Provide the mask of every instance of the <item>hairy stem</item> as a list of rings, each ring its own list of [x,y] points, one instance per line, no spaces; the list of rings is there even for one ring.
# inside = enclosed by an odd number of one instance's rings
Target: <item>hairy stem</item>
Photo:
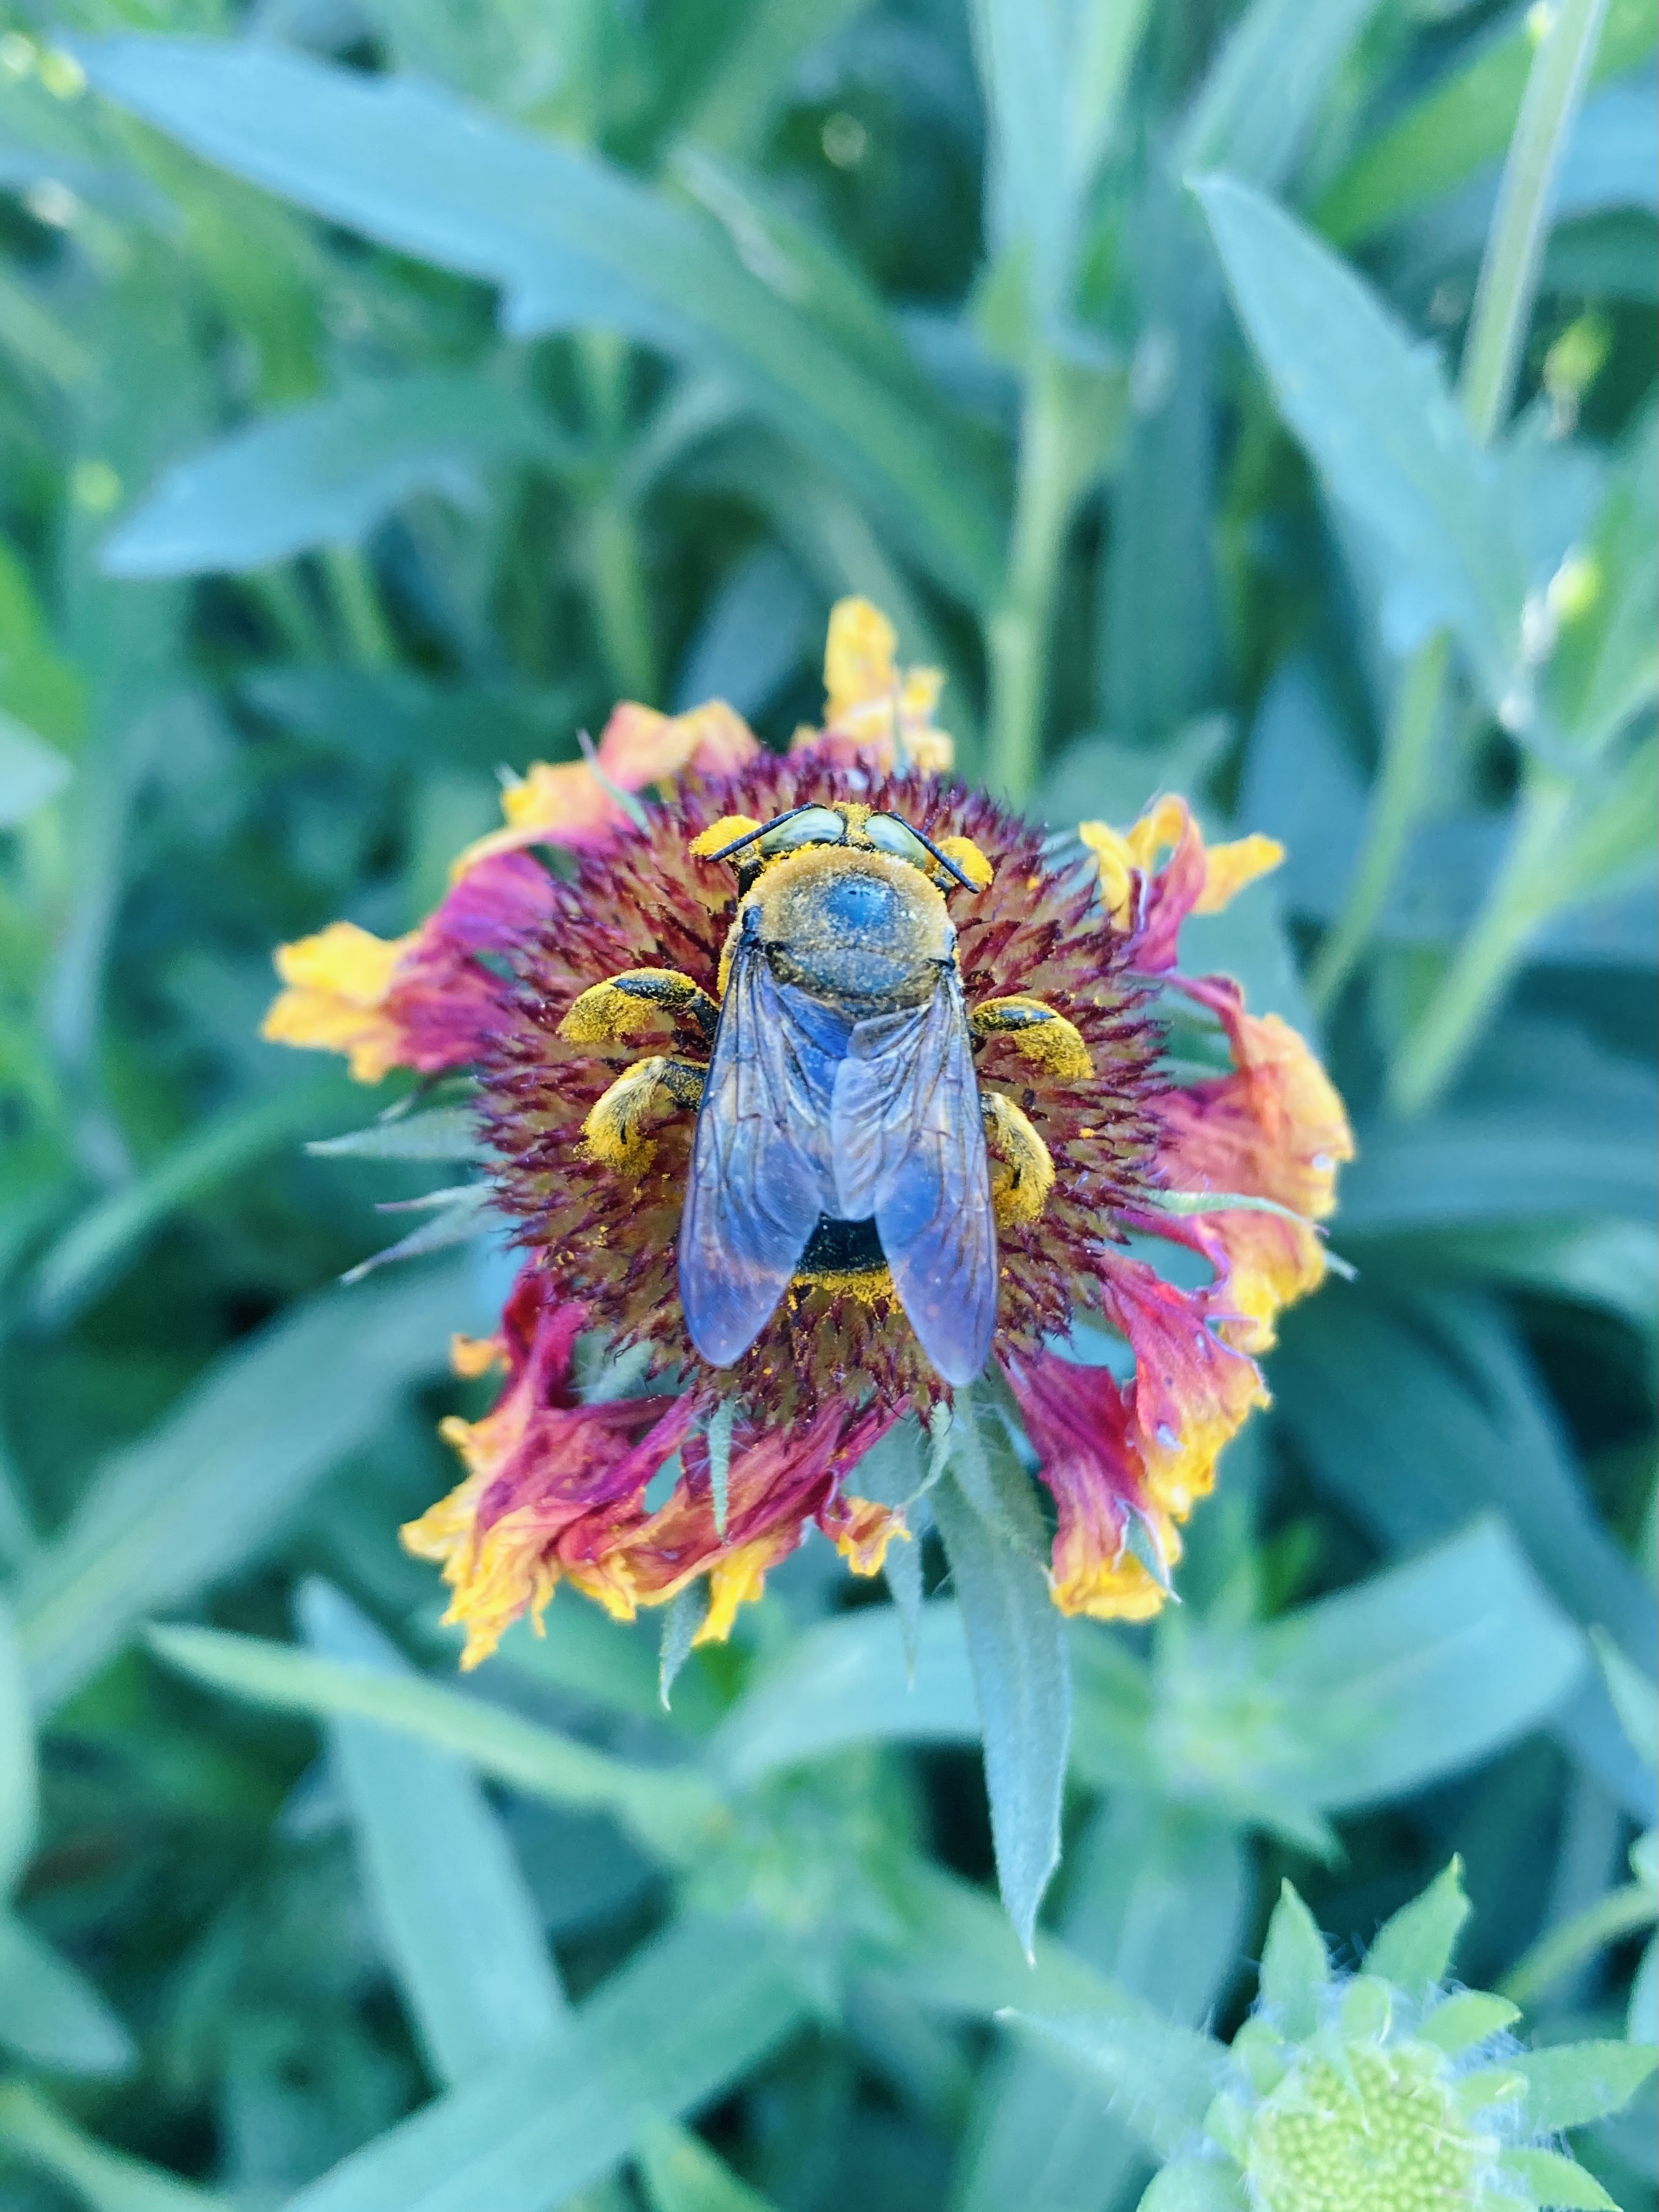
[[[1406,1039],[1390,1071],[1389,1096],[1396,1111],[1416,1114],[1434,1102],[1464,1060],[1520,963],[1533,934],[1552,908],[1550,864],[1572,795],[1566,780],[1534,766],[1525,784],[1507,853],[1474,921],[1417,1024]]]
[[[1431,779],[1432,750],[1449,652],[1449,636],[1442,631],[1420,649],[1401,675],[1370,800],[1365,839],[1339,921],[1325,939],[1310,978],[1310,994],[1316,1011],[1322,1015],[1333,1006],[1374,934],[1413,828],[1422,812]]]
[[[1484,444],[1500,431],[1508,415],[1548,231],[1550,191],[1593,59],[1608,0],[1561,0],[1540,40],[1504,166],[1497,210],[1486,240],[1462,361],[1459,394],[1474,434]],[[1432,755],[1429,748],[1448,665],[1446,641],[1438,636],[1422,647],[1404,673],[1370,805],[1364,843],[1341,917],[1314,969],[1315,1005],[1329,1008],[1370,943],[1401,856],[1427,802]]]

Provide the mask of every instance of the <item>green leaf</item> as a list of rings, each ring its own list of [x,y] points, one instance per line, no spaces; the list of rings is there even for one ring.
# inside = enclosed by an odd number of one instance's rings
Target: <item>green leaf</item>
[[[22,1921],[9,1913],[0,1913],[0,2045],[45,2069],[88,2076],[125,2074],[136,2062],[137,2053],[124,2026],[94,1985]]]
[[[406,1261],[473,1241],[488,1232],[494,1201],[494,1188],[486,1182],[447,1187],[415,1200],[398,1202],[397,1211],[428,1212],[429,1218],[404,1237],[361,1261],[341,1278],[343,1284],[352,1288],[386,1265]]]
[[[70,761],[20,720],[0,708],[0,828],[9,828],[26,819],[58,794],[68,782],[72,773]]]
[[[366,2145],[292,2198],[287,2212],[543,2212],[600,2176],[631,2149],[653,2117],[691,2112],[719,2099],[798,2025],[806,2008],[799,1980],[754,1929],[717,1922],[681,1921],[650,1942],[578,2009],[574,2031],[535,2053],[501,2062],[483,2078],[447,2093]]]
[[[593,155],[514,129],[413,78],[364,76],[260,44],[123,38],[89,42],[78,50],[94,86],[207,159],[396,249],[505,287],[507,325],[516,336],[592,325],[691,356],[732,379],[761,412],[880,509],[889,525],[946,584],[982,599],[994,588],[1000,550],[994,510],[962,448],[916,382],[901,391],[826,337],[787,258],[752,239],[742,241],[767,272],[757,276],[719,232],[661,193]]]
[[[1571,2130],[1620,2112],[1659,2064],[1659,2048],[1604,2040],[1557,2045],[1520,2054],[1509,2063],[1525,2077],[1528,2085],[1527,2115],[1536,2129],[1551,2131]]]
[[[1008,2009],[1122,2010],[1132,2019],[1143,2015],[1145,2005],[1066,1945],[1039,1931],[1033,1957],[1024,1949],[1006,1914],[981,1891],[919,1859],[900,1861],[890,1885],[899,1924],[883,1937],[879,1955],[887,1969],[928,2009],[986,2021]]]
[[[1285,2037],[1295,2041],[1310,2036],[1318,2024],[1320,1998],[1329,1982],[1328,1962],[1323,1937],[1303,1899],[1287,1879],[1284,1881],[1266,1936],[1259,1979],[1259,2002]]]
[[[623,1822],[650,1850],[672,1858],[684,1855],[713,1814],[717,1803],[711,1784],[690,1771],[634,1766],[468,1694],[417,1676],[389,1674],[378,1668],[320,1658],[285,1645],[198,1627],[154,1627],[147,1638],[160,1657],[198,1680],[273,1710],[305,1713],[326,1720],[361,1717],[464,1758],[484,1774],[560,1805],[610,1812]]]
[[[270,1095],[236,1103],[198,1124],[142,1173],[94,1205],[71,1224],[40,1262],[30,1289],[32,1306],[39,1319],[55,1327],[70,1319],[138,1257],[151,1236],[172,1214],[193,1204],[252,1165],[295,1144],[305,1132],[349,1110],[351,1088],[344,1076],[331,1074],[287,1085]]]
[[[1626,2033],[1631,2041],[1651,2046],[1659,2043],[1659,1937],[1654,1937],[1645,1946],[1632,1983],[1627,2010]]]
[[[1045,1566],[1005,1534],[1006,1523],[1033,1510],[1027,1480],[1009,1455],[996,1454],[983,1462],[997,1500],[998,1522],[984,1517],[960,1481],[957,1458],[930,1495],[960,1605],[983,1736],[985,1768],[1000,1889],[1023,1947],[1031,1952],[1038,1905],[1060,1856],[1060,1821],[1070,1732],[1070,1686],[1060,1617],[1053,1604]]]
[[[1011,2013],[1008,2017],[1099,2077],[1104,2094],[1119,2100],[1125,2121],[1156,2154],[1166,2157],[1201,2127],[1206,2112],[1225,2078],[1228,2063],[1224,2048],[1206,2036],[1162,2021],[1148,2008],[1142,2016],[1125,2018],[1120,2014]]]
[[[1174,165],[1181,174],[1214,170],[1264,188],[1273,188],[1293,174],[1310,130],[1356,40],[1379,5],[1379,0],[1330,0],[1311,10],[1300,0],[1254,0],[1233,26],[1197,94],[1177,138]]]
[[[724,1540],[726,1530],[732,1439],[737,1408],[735,1400],[723,1400],[710,1416],[707,1437],[709,1480],[716,1534]]]
[[[10,1607],[0,1599],[0,1899],[9,1895],[33,1850],[38,1814],[38,1778],[33,1724],[27,1677]]]
[[[1519,2017],[1519,2008],[1506,1998],[1481,1990],[1468,1990],[1456,1992],[1433,2006],[1419,2027],[1418,2036],[1453,2057],[1458,2057],[1505,2030]]]
[[[92,2212],[230,2212],[229,2200],[178,2179],[158,2167],[107,2148],[73,2124],[31,2085],[15,2080],[0,2085],[0,2146],[17,2159],[58,2180]]]
[[[1152,2180],[1140,2199],[1138,2212],[1248,2212],[1242,2179],[1234,2167],[1218,2160],[1188,2160],[1165,2167]]]
[[[435,2079],[451,2087],[485,2073],[495,2063],[556,2035],[566,2016],[562,1989],[549,1958],[537,1908],[472,1768],[464,1758],[368,1721],[337,1717],[327,1726],[331,1756],[351,1812],[364,1877],[387,1958],[404,1995],[412,2024]],[[298,1592],[298,1612],[309,1645],[324,1658],[405,1683],[419,1680],[388,1640],[331,1585],[313,1577]]]
[[[1209,2018],[1230,1986],[1250,1909],[1243,1846],[1235,1828],[1198,1812],[1125,1790],[1114,1793],[1068,1846],[1058,1926],[1068,1952],[1113,1978],[1121,1990],[1150,2002],[1161,2018],[1191,2027]],[[1014,2038],[975,2094],[975,2118],[953,2185],[953,2212],[1000,2212],[1010,2204],[1072,2206],[1117,2201],[1143,2162],[1143,2153],[1113,2108],[1077,2069],[1027,2038]]]
[[[1602,1630],[1592,1628],[1591,1639],[1613,1707],[1632,1747],[1650,1767],[1659,1757],[1659,1685],[1632,1665]]]
[[[20,1578],[14,1601],[36,1708],[52,1710],[122,1647],[141,1614],[180,1602],[253,1558],[301,1499],[351,1452],[379,1432],[405,1389],[441,1365],[450,1332],[468,1310],[458,1279],[447,1273],[422,1275],[377,1291],[327,1293],[295,1308],[223,1357],[148,1437],[117,1453],[95,1475],[64,1530]]]
[[[477,471],[514,459],[562,459],[561,443],[543,417],[511,387],[478,374],[435,374],[371,383],[250,424],[171,467],[107,538],[101,556],[106,574],[130,577],[179,576],[261,568],[323,544],[357,544],[386,517],[419,492],[440,491],[464,504],[476,501]]]
[[[1255,1643],[1255,1693],[1270,1695],[1297,1746],[1284,1765],[1322,1809],[1337,1811],[1386,1800],[1490,1755],[1558,1711],[1584,1670],[1583,1641],[1539,1583],[1511,1534],[1494,1520],[1482,1520],[1448,1544],[1273,1623]]]
[[[1550,2150],[1521,2148],[1504,2151],[1499,2159],[1503,2175],[1522,2185],[1537,2206],[1563,2209],[1563,2212],[1620,2212],[1618,2205],[1592,2175],[1570,2158]]]
[[[1395,1913],[1382,1926],[1364,1956],[1364,1973],[1389,1983],[1419,2003],[1447,1976],[1459,1936],[1471,1908],[1462,1882],[1462,1861],[1455,1856],[1443,1873],[1417,1898]]]
[[[686,2130],[659,2124],[647,2127],[635,2148],[635,2160],[651,2212],[774,2212],[769,2200],[742,2183],[699,2137]]]
[[[980,1723],[962,1617],[956,1605],[935,1601],[920,1608],[912,1680],[897,1608],[867,1607],[811,1627],[761,1672],[722,1725],[711,1748],[722,1771],[740,1783],[859,1741],[971,1742],[979,1738]]]
[[[1587,539],[1565,574],[1589,603],[1572,606],[1562,619],[1560,635],[1546,676],[1546,696],[1553,718],[1578,749],[1594,754],[1659,693],[1659,524],[1651,489],[1659,464],[1659,408],[1649,405],[1630,434]]]
[[[1317,210],[1318,226],[1340,244],[1364,237],[1415,209],[1425,206],[1505,151],[1519,114],[1535,45],[1530,17],[1518,9],[1496,39],[1477,40],[1468,60],[1445,71],[1380,135],[1360,150],[1327,189]],[[1631,69],[1655,48],[1654,14],[1643,0],[1611,0],[1592,70],[1593,83]]]
[[[1540,1580],[1581,1621],[1602,1623],[1632,1657],[1652,1652],[1655,1601],[1628,1559],[1600,1523],[1506,1323],[1492,1304],[1467,1290],[1361,1286],[1313,1300],[1285,1319],[1273,1368],[1279,1412],[1318,1481],[1365,1528],[1390,1546],[1411,1550],[1446,1534],[1482,1509],[1505,1516]],[[1559,1722],[1562,1742],[1640,1818],[1650,1817],[1651,1779],[1622,1736],[1601,1685],[1589,1675]]]
[[[684,125],[684,137],[728,155],[753,154],[763,141],[767,124],[788,97],[795,70],[806,52],[827,41],[840,25],[858,13],[861,0],[768,0],[768,4],[750,9],[701,89]],[[707,18],[699,13],[697,27],[706,34]]]
[[[381,1120],[340,1136],[309,1141],[305,1149],[313,1156],[412,1161],[478,1162],[486,1158],[475,1112],[459,1105]]]
[[[671,1709],[672,1686],[690,1655],[696,1637],[707,1615],[708,1601],[707,1585],[700,1578],[678,1593],[662,1610],[658,1680],[659,1700],[665,1712]]]
[[[1510,699],[1518,664],[1521,614],[1528,582],[1496,461],[1480,450],[1439,370],[1360,279],[1291,217],[1245,185],[1212,176],[1194,185],[1208,220],[1239,315],[1285,417],[1341,507],[1362,529],[1409,600],[1407,627],[1419,639],[1442,623],[1455,630],[1494,710]]]

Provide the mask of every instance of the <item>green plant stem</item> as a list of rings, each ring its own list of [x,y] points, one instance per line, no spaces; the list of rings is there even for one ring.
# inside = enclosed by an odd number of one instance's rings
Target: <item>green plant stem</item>
[[[1035,783],[1040,757],[1048,647],[1061,551],[1077,488],[1076,442],[1059,368],[1046,357],[1032,374],[1024,404],[1010,549],[1001,597],[988,623],[990,684],[988,781],[1003,797],[1017,804],[1027,799]]]
[[[1315,1012],[1323,1015],[1330,1011],[1375,933],[1411,831],[1422,813],[1431,778],[1433,744],[1449,653],[1449,635],[1441,631],[1416,653],[1400,677],[1372,793],[1364,842],[1340,920],[1324,940],[1308,981]]]
[[[632,505],[619,496],[606,493],[597,499],[587,518],[586,546],[593,611],[604,653],[617,688],[626,696],[649,704],[656,700],[659,680],[647,589],[637,514]]]
[[[389,627],[369,565],[359,548],[333,544],[322,549],[321,559],[339,628],[350,658],[362,667],[376,668],[392,665],[397,658],[396,641]]]
[[[295,659],[302,662],[324,663],[331,657],[323,627],[299,571],[290,564],[248,574],[242,580]]]
[[[1552,861],[1571,797],[1571,787],[1565,778],[1530,763],[1507,853],[1469,929],[1423,1014],[1404,1042],[1389,1072],[1389,1097],[1395,1109],[1406,1115],[1419,1113],[1433,1102],[1462,1064],[1522,959],[1528,943],[1552,908]]]
[[[1550,189],[1594,57],[1607,0],[1559,0],[1559,10],[1540,43],[1504,167],[1497,210],[1486,243],[1462,362],[1459,396],[1473,430],[1481,443],[1490,442],[1507,418],[1547,235]],[[1448,665],[1446,641],[1437,637],[1421,649],[1403,676],[1371,800],[1364,844],[1343,913],[1313,972],[1314,1004],[1322,1012],[1330,1007],[1370,943],[1406,845],[1425,806],[1431,785],[1431,739]]]
[[[625,343],[611,333],[586,332],[579,335],[577,352],[588,422],[595,445],[606,458],[589,493],[584,545],[592,608],[601,649],[617,690],[644,703],[655,703],[659,679],[637,503],[628,487],[629,449],[635,437],[629,418],[630,356]]]
[[[1654,1894],[1640,1883],[1630,1883],[1607,1893],[1571,1920],[1545,1934],[1498,1986],[1499,1993],[1517,2005],[1528,2006],[1556,1981],[1601,1948],[1635,1933],[1655,1921]]]
[[[1608,0],[1560,0],[1538,47],[1502,177],[1498,200],[1485,249],[1462,363],[1462,398],[1470,422],[1483,442],[1492,439],[1508,416],[1549,227],[1549,198],[1555,174],[1590,70]]]

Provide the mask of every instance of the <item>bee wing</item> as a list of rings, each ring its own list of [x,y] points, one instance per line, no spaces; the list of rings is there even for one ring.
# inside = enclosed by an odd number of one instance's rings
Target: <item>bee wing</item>
[[[962,1385],[977,1377],[989,1356],[997,1304],[997,1261],[989,1176],[969,1032],[958,976],[948,969],[927,1006],[861,1022],[854,1030],[836,1081],[831,1120],[831,1152],[836,1180],[836,1212],[847,1218],[874,1218],[897,1293],[924,1351],[945,1381]]]
[[[775,1311],[823,1212],[835,1210],[835,1178],[830,1162],[830,1122],[836,1070],[850,1030],[848,1020],[777,981],[757,937],[745,933],[734,955],[696,1130],[690,1180],[678,1237],[678,1278],[689,1333],[699,1353],[714,1366],[730,1365],[748,1348]]]

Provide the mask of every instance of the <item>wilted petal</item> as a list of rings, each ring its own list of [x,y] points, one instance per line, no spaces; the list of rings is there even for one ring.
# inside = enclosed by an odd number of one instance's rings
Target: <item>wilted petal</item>
[[[1164,1588],[1129,1547],[1131,1522],[1139,1523],[1170,1566],[1180,1555],[1180,1541],[1168,1517],[1152,1503],[1136,1442],[1129,1397],[1107,1368],[1079,1364],[1047,1352],[1005,1367],[1031,1444],[1039,1457],[1039,1475],[1055,1499],[1059,1519],[1052,1551],[1053,1596],[1063,1612],[1100,1619],[1145,1620],[1158,1612],[1164,1599]]]
[[[1166,1130],[1158,1160],[1168,1188],[1185,1192],[1225,1192],[1268,1199],[1305,1218],[1300,1222],[1259,1212],[1235,1211],[1190,1218],[1172,1235],[1206,1252],[1226,1277],[1226,1300],[1243,1319],[1243,1326],[1229,1331],[1243,1349],[1258,1352],[1272,1346],[1278,1310],[1319,1286],[1327,1270],[1323,1242],[1310,1224],[1334,1211],[1337,1167],[1354,1156],[1354,1144],[1346,1110],[1322,1065],[1301,1036],[1279,1017],[1248,1015],[1236,985],[1219,978],[1187,986],[1188,994],[1215,1010],[1228,1030],[1236,1063],[1233,1073],[1169,1092],[1155,1109]]]

